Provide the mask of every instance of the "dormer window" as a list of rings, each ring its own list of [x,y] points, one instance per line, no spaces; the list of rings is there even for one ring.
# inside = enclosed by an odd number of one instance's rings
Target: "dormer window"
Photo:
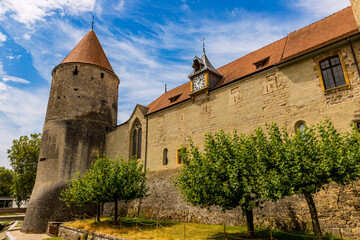
[[[252,64],[255,65],[256,69],[257,70],[263,68],[265,64],[266,65],[268,63],[269,57],[266,58],[261,60]]]
[[[174,96],[170,98],[169,97],[170,103],[173,103],[178,100],[181,95],[181,94]]]

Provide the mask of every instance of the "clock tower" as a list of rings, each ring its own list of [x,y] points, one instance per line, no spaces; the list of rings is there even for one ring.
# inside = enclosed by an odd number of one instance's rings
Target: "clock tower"
[[[208,59],[205,53],[205,48],[203,48],[203,54],[201,58],[195,56],[193,60],[193,72],[188,76],[191,82],[191,92],[190,94],[193,100],[195,96],[203,93],[209,94],[209,91],[213,89],[221,78],[223,77],[212,65]]]

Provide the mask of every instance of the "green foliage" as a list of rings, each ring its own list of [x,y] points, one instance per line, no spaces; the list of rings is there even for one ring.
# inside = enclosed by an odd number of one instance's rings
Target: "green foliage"
[[[253,232],[253,222],[252,209],[258,206],[261,202],[261,179],[266,169],[262,163],[268,158],[264,152],[266,148],[264,139],[266,139],[261,129],[258,129],[254,135],[238,135],[235,130],[234,135],[226,134],[222,131],[217,132],[213,135],[210,133],[206,134],[204,144],[204,153],[200,152],[198,148],[191,141],[190,149],[187,153],[185,148],[181,149],[181,154],[184,160],[184,164],[180,174],[175,181],[175,185],[179,188],[181,195],[185,201],[195,206],[203,207],[209,207],[215,205],[219,205],[225,211],[239,206],[243,209],[247,216],[248,230]]]
[[[146,171],[143,171],[143,165],[135,159],[131,159],[127,161],[120,159],[112,160],[105,155],[102,157],[98,157],[97,161],[93,163],[91,168],[81,176],[79,172],[76,179],[72,180],[65,189],[61,192],[61,196],[60,200],[64,201],[69,206],[72,204],[83,207],[90,203],[100,204],[112,201],[126,200],[126,201],[144,197],[148,189],[146,185]]]
[[[11,194],[11,186],[13,182],[14,174],[15,173],[11,170],[7,169],[3,167],[0,167],[0,197],[9,197]]]
[[[11,186],[12,195],[16,200],[17,204],[20,205],[22,201],[25,201],[29,199],[34,185],[35,183],[37,167],[41,138],[41,134],[31,134],[30,137],[26,136],[22,136],[17,140],[13,140],[13,144],[11,148],[7,150],[9,160],[15,174],[12,187]]]
[[[239,206],[246,212],[249,228],[252,216],[247,213],[259,205],[262,200],[277,200],[293,194],[303,194],[308,203],[312,218],[313,227],[316,235],[321,235],[321,229],[319,225],[314,201],[312,195],[331,182],[346,184],[360,178],[360,135],[354,124],[350,133],[339,133],[328,118],[315,126],[309,126],[293,135],[289,135],[286,130],[280,130],[276,124],[267,125],[267,134],[259,127],[253,134],[239,135],[235,131],[233,135],[225,134],[222,130],[213,134],[209,133],[205,135],[203,153],[191,141],[189,152],[183,147],[181,154],[184,161],[183,168],[174,183],[179,189],[183,199],[190,204],[204,208],[217,205],[226,210]]]

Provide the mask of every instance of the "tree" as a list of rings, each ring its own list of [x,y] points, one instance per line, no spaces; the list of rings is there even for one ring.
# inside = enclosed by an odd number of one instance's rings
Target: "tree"
[[[263,136],[262,131],[258,130],[255,135],[238,135],[235,131],[233,135],[226,134],[222,131],[217,132],[213,135],[210,133],[205,135],[204,148],[204,153],[200,152],[199,148],[190,143],[190,149],[188,153],[184,147],[180,152],[184,160],[184,164],[179,175],[175,181],[175,185],[179,188],[182,198],[187,202],[193,205],[203,208],[218,205],[225,211],[240,206],[246,216],[248,231],[254,237],[253,209],[258,206],[261,202],[260,196],[261,184],[259,180],[263,174],[264,168],[261,162],[262,160],[257,149],[262,147],[263,142],[258,139]]]
[[[270,199],[275,200],[287,195],[298,194],[302,194],[307,202],[309,209],[314,233],[321,239],[322,234],[315,203],[312,196],[330,182],[335,182],[339,184],[346,184],[351,181],[359,179],[360,175],[360,149],[359,151],[360,138],[359,134],[354,125],[350,133],[338,133],[329,119],[314,126],[305,127],[303,131],[298,131],[295,135],[291,136],[284,130],[281,134],[276,125],[273,124],[269,131],[270,141],[272,148],[277,152],[273,156],[276,163],[268,174],[267,179],[277,179],[277,184],[272,184],[273,190],[262,195],[266,199]]]
[[[17,140],[13,140],[13,144],[11,148],[7,150],[9,160],[15,174],[12,187],[11,186],[12,195],[15,199],[18,206],[20,206],[22,201],[27,201],[30,197],[33,187],[35,183],[37,167],[41,138],[41,134],[31,134],[30,137],[26,136],[22,136]]]
[[[14,172],[11,170],[4,167],[0,167],[0,197],[9,197],[11,194],[11,187],[13,180],[14,176]]]
[[[127,201],[146,196],[146,193],[148,189],[146,185],[146,171],[143,171],[143,165],[135,159],[131,159],[127,161],[123,161],[123,159],[113,161],[105,155],[103,157],[99,157],[89,170],[85,172],[83,176],[78,173],[77,179],[73,179],[61,193],[61,200],[66,202],[69,207],[72,204],[83,207],[90,203],[96,203],[98,206],[97,221],[100,221],[100,215],[99,206],[104,203],[114,201],[115,207],[114,222],[118,223],[118,201],[123,200]]]
[[[115,203],[114,216],[114,221],[117,225],[118,221],[118,201],[130,201],[134,199],[143,198],[147,196],[148,188],[146,184],[146,178],[147,170],[143,170],[143,164],[139,162],[135,157],[125,162],[121,156],[120,160],[116,159],[114,163],[112,179],[112,189],[111,193],[112,195],[112,199]]]

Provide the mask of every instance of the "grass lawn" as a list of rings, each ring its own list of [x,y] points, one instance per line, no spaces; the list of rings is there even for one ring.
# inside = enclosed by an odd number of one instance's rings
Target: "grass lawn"
[[[120,238],[133,239],[151,239],[168,240],[191,239],[197,240],[204,239],[224,239],[224,225],[211,225],[191,223],[168,222],[164,221],[158,221],[158,225],[155,220],[138,219],[138,223],[136,223],[136,219],[121,218],[121,224],[115,225],[111,222],[111,219],[103,218],[101,223],[96,223],[94,219],[84,221],[81,220],[65,224],[65,225],[85,230],[92,232],[104,234]],[[279,231],[274,230],[273,235],[274,239],[283,240],[309,240],[313,239],[311,234]],[[241,239],[248,238],[245,227],[230,226],[226,226],[226,239]],[[256,228],[257,239],[266,238],[270,239],[270,231],[267,229]],[[331,237],[324,238],[324,240],[338,240],[341,238]]]

